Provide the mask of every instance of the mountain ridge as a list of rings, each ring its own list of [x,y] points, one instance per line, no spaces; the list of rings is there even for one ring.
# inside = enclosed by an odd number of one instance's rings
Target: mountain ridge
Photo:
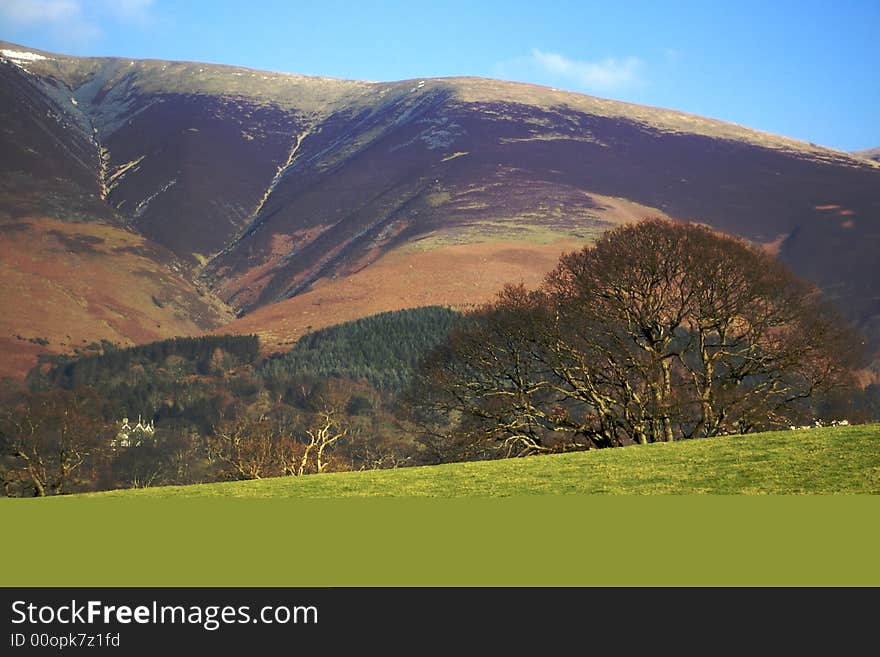
[[[634,119],[643,118],[646,123],[655,124],[659,115],[667,124],[668,130],[677,124],[684,133],[705,134],[699,130],[719,129],[742,138],[751,135],[756,143],[786,145],[796,149],[850,159],[856,154],[791,137],[748,127],[740,124],[659,106],[649,106],[623,101],[608,99],[537,84],[474,76],[451,76],[411,78],[391,81],[369,81],[285,72],[277,72],[233,65],[183,60],[142,59],[119,56],[72,56],[0,40],[0,58],[15,62],[14,58],[2,53],[20,51],[37,54],[45,59],[28,62],[25,70],[46,68],[45,60],[81,64],[86,62],[123,68],[128,61],[128,66],[151,67],[176,67],[178,75],[206,68],[235,75],[248,73],[258,79],[248,81],[251,86],[237,89],[253,98],[262,98],[266,84],[259,91],[252,89],[271,78],[275,81],[284,77],[296,82],[304,81],[340,85],[365,91],[375,88],[408,87],[421,81],[442,84],[456,85],[458,98],[466,102],[510,99],[509,89],[519,89],[526,93],[535,94],[547,103],[568,104],[597,113],[606,112],[608,116]],[[217,90],[206,83],[212,80],[206,76],[203,87],[187,88],[191,92],[211,93]],[[188,82],[200,82],[197,77]],[[297,97],[297,103],[301,103],[303,98]],[[717,136],[717,131],[706,136]],[[163,91],[174,90],[164,86]]]
[[[121,58],[77,58],[0,41],[0,116],[8,127],[0,136],[0,222],[47,218],[77,224],[102,223],[141,239],[157,267],[188,287],[182,309],[204,299],[217,311],[203,316],[198,330],[256,328],[285,345],[304,329],[283,336],[285,311],[302,314],[306,299],[345,298],[345,286],[362,281],[376,296],[362,307],[389,311],[418,296],[398,286],[401,269],[429,267],[431,275],[411,279],[438,289],[424,298],[450,305],[488,300],[492,290],[463,294],[457,281],[537,280],[551,255],[595,239],[607,228],[651,215],[704,223],[774,250],[801,275],[818,283],[869,336],[880,337],[880,304],[873,293],[878,279],[869,263],[879,247],[880,165],[862,157],[704,117],[587,96],[534,85],[469,77],[423,78],[390,82],[366,82],[262,71],[225,65]],[[497,256],[507,243],[519,243],[519,262]],[[245,317],[228,325],[228,308]],[[349,316],[338,304],[328,316]],[[485,263],[493,263],[490,278],[480,274]],[[318,313],[308,325],[317,327],[323,321]]]

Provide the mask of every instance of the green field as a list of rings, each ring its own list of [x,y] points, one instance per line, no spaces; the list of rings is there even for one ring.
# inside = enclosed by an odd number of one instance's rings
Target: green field
[[[96,493],[88,497],[178,498],[219,497],[266,498],[324,498],[388,496],[447,497],[488,497],[557,494],[880,494],[880,424],[775,432],[555,455],[506,460],[280,478],[190,486],[154,488]]]

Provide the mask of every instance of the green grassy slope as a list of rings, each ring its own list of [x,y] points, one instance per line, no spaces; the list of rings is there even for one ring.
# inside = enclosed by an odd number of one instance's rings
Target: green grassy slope
[[[555,494],[857,494],[880,493],[880,425],[866,425],[778,432],[661,444],[500,461],[453,464],[391,470],[355,472],[178,487],[171,487],[97,493],[97,497],[168,498],[324,498],[389,496],[478,497]]]

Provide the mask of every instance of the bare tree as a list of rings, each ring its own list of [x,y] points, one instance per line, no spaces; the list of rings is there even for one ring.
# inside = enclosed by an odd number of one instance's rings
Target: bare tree
[[[6,461],[0,471],[7,494],[23,494],[28,487],[34,496],[62,495],[80,482],[78,476],[88,461],[97,457],[106,443],[106,428],[99,419],[100,415],[96,408],[100,402],[93,394],[54,391],[24,394],[16,401],[5,406],[0,421],[0,443]]]
[[[253,420],[243,417],[238,419],[225,421],[214,427],[212,434],[206,441],[208,457],[223,466],[230,474],[239,479],[260,479],[265,477],[280,476],[290,473],[290,464],[293,460],[295,451],[292,438],[276,423],[264,417]]]
[[[337,442],[347,436],[349,428],[342,420],[342,414],[339,409],[329,405],[325,405],[315,415],[310,425],[305,431],[307,439],[293,474],[300,475],[306,474],[309,469],[314,468],[314,473],[319,474],[324,472],[328,465],[327,450],[332,448]]]
[[[718,234],[702,226],[654,219],[610,231],[593,247],[565,256],[546,284],[563,321],[564,345],[589,356],[589,363],[595,366],[597,353],[608,352],[607,364],[626,370],[617,399],[630,399],[641,421],[630,429],[636,442],[733,433],[788,424],[804,407],[796,403],[849,381],[857,339],[814,286],[800,280],[771,255],[736,238]]]
[[[239,479],[259,479],[267,477],[312,474],[319,474],[327,471],[332,461],[330,452],[337,443],[348,435],[349,428],[340,409],[329,403],[323,403],[310,417],[301,430],[298,424],[301,418],[261,416],[253,420],[244,415],[236,419],[223,422],[214,427],[212,434],[206,440],[207,451],[210,459],[219,464],[230,474]],[[295,435],[301,431],[302,438],[298,440]]]
[[[576,402],[571,387],[560,377],[558,364],[552,357],[551,348],[559,342],[556,330],[556,317],[548,296],[542,291],[528,291],[522,286],[506,286],[496,300],[475,310],[463,325],[452,333],[448,341],[425,359],[405,402],[410,415],[421,427],[422,441],[438,454],[438,460],[454,460],[495,455],[517,456],[609,445],[607,437],[597,430],[595,413]]]
[[[471,435],[470,445],[488,440],[506,448],[506,455],[521,455],[563,448],[600,447],[742,432],[788,425],[818,393],[849,384],[856,338],[811,285],[798,279],[772,256],[748,244],[697,225],[653,219],[609,231],[592,246],[564,256],[538,292],[508,286],[494,302],[472,313],[467,328],[458,331],[425,361],[411,402],[425,414],[448,418],[445,435]],[[434,421],[434,432],[444,424]]]

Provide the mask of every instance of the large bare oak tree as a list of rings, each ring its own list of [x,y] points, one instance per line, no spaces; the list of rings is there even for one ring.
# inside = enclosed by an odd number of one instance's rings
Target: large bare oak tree
[[[772,255],[739,239],[723,235],[700,225],[652,219],[608,231],[592,246],[564,255],[538,291],[508,285],[493,302],[476,311],[425,362],[409,398],[433,445],[457,445],[457,458],[469,449],[499,455],[521,455],[561,449],[601,447],[747,432],[785,426],[812,412],[811,401],[829,390],[849,384],[860,342],[812,285],[797,278]]]

